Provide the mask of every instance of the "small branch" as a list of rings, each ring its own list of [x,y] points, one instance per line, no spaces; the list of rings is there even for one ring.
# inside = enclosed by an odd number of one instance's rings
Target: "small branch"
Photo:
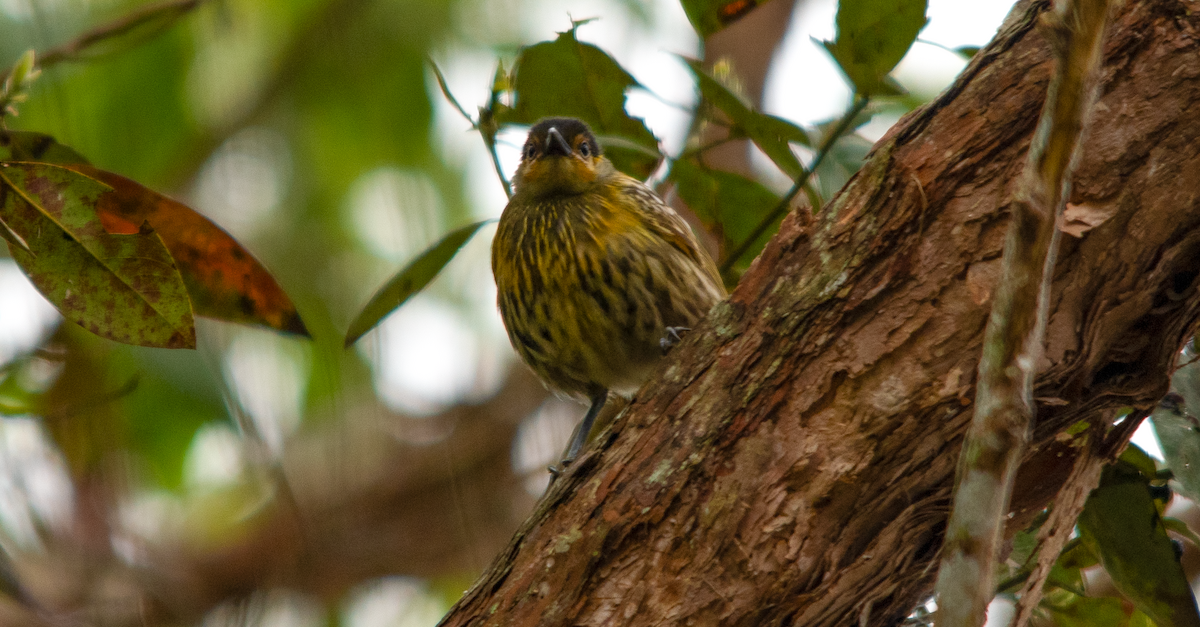
[[[771,226],[786,213],[792,200],[804,188],[812,174],[819,166],[831,150],[836,141],[842,137],[857,116],[869,104],[869,97],[857,95],[853,104],[846,112],[823,142],[809,167],[805,170],[781,200],[755,228],[747,238],[730,253],[720,266],[720,271],[723,275],[728,272],[736,263]]]
[[[700,155],[707,151],[733,141],[746,138],[747,137],[731,134],[727,136],[693,148],[683,150],[674,160],[684,159]]]
[[[944,542],[937,586],[939,627],[977,627],[985,623],[987,606],[994,594],[994,576],[996,559],[1017,468],[1024,454],[1033,417],[1032,385],[1044,338],[1050,289],[1060,235],[1057,224],[1070,190],[1070,174],[1076,162],[1095,92],[1096,74],[1108,7],[1107,0],[1059,0],[1055,11],[1042,16],[1056,61],[1056,68],[1020,184],[1011,202],[1012,216],[1005,245],[1001,280],[997,288],[985,336],[976,392],[974,417],[966,436],[958,469],[954,505]]]
[[[511,199],[513,194],[510,182],[504,175],[496,148],[496,139],[499,129],[499,124],[495,117],[495,113],[500,105],[499,98],[501,92],[508,83],[502,62],[497,67],[492,86],[487,107],[480,107],[478,119],[475,126],[479,131],[486,147],[490,154],[495,171],[503,187],[507,197]]]
[[[507,197],[511,199],[513,194],[510,181],[505,177],[496,148],[495,135],[481,131],[481,135],[486,147],[490,154],[495,171],[503,187]]]
[[[84,33],[70,41],[38,54],[39,66],[44,69],[61,62],[75,60],[81,57],[88,49],[101,42],[124,35],[137,28],[160,19],[169,22],[193,10],[209,0],[166,0],[161,2],[144,6],[114,20]],[[0,75],[0,82],[7,78],[8,70],[4,70],[4,74]]]
[[[449,88],[444,76],[440,69],[433,60],[429,57],[428,62],[434,73],[440,89],[443,95],[465,120],[472,124],[473,130],[478,128],[476,121],[468,114],[453,95]]]
[[[472,118],[460,104],[450,90],[443,74],[433,61],[429,58],[429,63],[435,74],[440,89],[444,96],[466,121],[470,123],[473,129],[479,132],[491,157],[494,168],[508,198],[513,197],[510,183],[504,176],[496,148],[495,138],[498,131],[498,126],[494,121],[494,113],[498,100],[498,94],[493,87],[488,108],[480,108],[479,120]]]

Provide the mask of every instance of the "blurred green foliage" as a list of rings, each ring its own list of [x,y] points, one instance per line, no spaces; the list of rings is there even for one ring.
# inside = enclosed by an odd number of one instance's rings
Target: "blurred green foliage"
[[[1161,518],[1161,504],[1156,504],[1150,489],[1150,482],[1158,478],[1155,473],[1148,476],[1134,464],[1120,460],[1104,469],[1100,485],[1090,495],[1077,524],[1080,536],[1093,550],[1121,593],[1160,627],[1200,626],[1200,617],[1193,592]]]
[[[303,361],[303,420],[338,417],[340,408],[375,397],[369,364],[356,352],[342,350],[347,326],[354,340],[426,286],[453,301],[467,300],[434,279],[496,209],[470,206],[462,161],[443,147],[435,113],[443,94],[428,62],[469,38],[460,16],[486,10],[478,1],[212,0],[179,19],[154,22],[43,72],[6,126],[49,134],[98,166],[184,200],[198,196],[214,157],[249,130],[275,138],[277,195],[256,228],[230,229],[270,269],[304,316],[312,342],[270,338]],[[817,210],[857,171],[871,144],[853,131],[879,111],[903,112],[919,104],[914,98],[891,99],[876,109],[867,100],[901,92],[888,76],[926,22],[924,0],[845,0],[839,5],[837,39],[825,44],[861,97],[843,119],[809,129],[755,109],[724,72],[687,59],[700,98],[690,140],[677,154],[666,154],[658,137],[625,107],[629,90],[645,88],[605,50],[577,38],[582,21],[540,42],[519,40],[512,31],[489,43],[487,102],[464,102],[461,110],[493,151],[499,130],[527,125],[546,115],[577,116],[591,123],[619,168],[643,178],[659,173],[727,253],[744,245],[750,253],[733,260],[735,278],[773,234],[791,199],[763,181],[706,166],[696,130],[708,125],[724,129],[723,142],[746,138],[760,148]],[[165,351],[110,343],[65,322],[49,343],[66,354],[52,376],[36,374],[61,354],[28,354],[0,367],[0,415],[39,414],[76,478],[87,477],[119,452],[142,489],[185,490],[184,463],[201,427],[225,422],[247,440],[268,440],[241,414],[224,358],[231,345],[251,331],[226,325],[200,324],[197,351]],[[1164,517],[1151,489],[1165,484],[1150,459],[1131,454],[1107,472],[1080,521],[1081,539],[1069,543],[1052,572],[1044,606],[1057,625],[1102,625],[1195,624],[1169,618],[1188,603],[1166,531],[1188,536],[1187,527]],[[402,255],[412,263],[396,273],[396,262],[371,249],[353,225],[351,197],[371,172],[400,170],[430,183],[437,203],[428,209],[431,235],[413,225]],[[0,67],[9,65],[29,49],[45,50],[142,5],[130,2],[33,4],[32,16],[0,9]],[[1167,452],[1186,494],[1195,494],[1196,419],[1178,413],[1158,427],[1180,442]],[[758,2],[683,1],[684,10],[701,37],[718,31]],[[1018,535],[1000,592],[1018,590],[1034,558],[1036,526]],[[1131,612],[1116,599],[1086,597],[1083,572],[1102,563],[1138,609]],[[453,578],[434,587],[450,602],[466,583]],[[225,509],[260,500],[258,491],[249,490]],[[85,271],[69,264],[53,271],[62,275]],[[804,168],[821,160],[811,183]],[[0,146],[0,161],[17,154]]]
[[[326,415],[349,398],[374,397],[367,366],[355,353],[341,350],[342,329],[388,268],[353,229],[347,200],[368,173],[389,168],[413,172],[432,183],[438,202],[432,232],[472,222],[420,256],[418,282],[410,269],[393,276],[385,303],[369,306],[351,330],[358,337],[432,279],[477,228],[460,165],[446,157],[434,132],[434,108],[445,86],[432,79],[427,61],[462,35],[456,15],[472,2],[309,0],[304,2],[217,0],[157,14],[67,56],[32,84],[19,116],[6,118],[8,128],[47,133],[103,170],[119,173],[153,189],[186,199],[198,197],[221,152],[237,146],[248,129],[271,138],[278,197],[256,227],[233,232],[261,260],[297,304],[314,339],[306,348],[305,417]],[[670,178],[696,215],[731,248],[754,234],[750,252],[758,252],[773,230],[753,232],[780,205],[778,195],[758,181],[699,165],[705,148],[690,144],[681,155],[663,155],[658,137],[625,110],[627,91],[643,87],[605,51],[576,37],[584,20],[544,42],[495,42],[501,66],[474,124],[494,151],[497,131],[506,126],[530,124],[547,115],[581,116],[595,128],[618,167],[645,179],[664,158],[671,159]],[[96,402],[100,410],[93,421],[56,421],[50,430],[77,472],[88,472],[108,448],[131,455],[151,486],[179,488],[186,454],[199,427],[216,420],[233,421],[246,437],[256,437],[252,423],[232,419],[241,413],[223,361],[230,342],[245,331],[227,327],[200,329],[199,352],[164,356],[155,351],[101,342],[65,325],[56,339],[72,348],[72,365],[45,396],[61,408]],[[793,146],[807,146],[808,133],[794,123],[761,113],[691,60],[701,99],[698,115],[729,128],[729,139],[750,138],[792,179],[804,173]],[[32,16],[0,11],[0,59],[17,59],[26,49],[51,50],[99,24],[113,24],[154,6],[119,2],[70,11],[63,5],[32,5]],[[726,25],[754,4],[724,3],[699,8]],[[87,446],[105,419],[122,423]],[[15,409],[27,406],[20,391],[8,395]],[[75,379],[75,372],[86,372],[87,386]],[[695,20],[698,5],[685,6]]]
[[[348,190],[365,173],[385,166],[419,170],[434,184],[443,212],[435,216],[443,227],[469,219],[461,169],[443,158],[433,137],[433,99],[425,66],[427,54],[453,36],[453,2],[273,1],[209,2],[170,23],[139,29],[44,71],[8,127],[48,133],[101,168],[123,174],[150,187],[181,198],[195,197],[195,183],[215,150],[244,128],[264,128],[280,138],[289,175],[265,226],[241,241],[268,267],[299,306],[314,335],[312,384],[308,385],[305,414],[326,415],[324,408],[347,398],[373,393],[358,355],[341,351],[341,335],[349,316],[387,264],[362,249],[345,216]],[[122,345],[104,346],[92,390],[118,389],[132,372],[140,375],[136,392],[112,401],[130,423],[127,441],[110,443],[148,464],[149,480],[176,487],[193,434],[204,421],[229,420],[220,375],[222,346],[234,328],[206,341],[201,332],[202,351],[162,357],[155,352]],[[90,3],[81,11],[72,3],[32,4],[33,15],[0,11],[0,59],[15,60],[26,49],[48,50],[101,23],[119,20],[144,2]],[[209,381],[198,397],[192,390],[198,378]]]

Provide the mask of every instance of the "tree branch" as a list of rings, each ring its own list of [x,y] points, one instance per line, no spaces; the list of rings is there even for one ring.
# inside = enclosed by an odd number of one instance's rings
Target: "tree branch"
[[[995,591],[994,574],[1017,467],[1024,455],[1034,413],[1033,382],[1042,354],[1051,287],[1060,239],[1058,224],[1070,191],[1072,168],[1077,159],[1094,97],[1101,40],[1108,11],[1107,0],[1060,0],[1056,11],[1043,18],[1057,65],[1048,90],[1047,101],[1011,206],[1012,217],[1004,250],[1001,277],[987,327],[975,398],[975,414],[961,454],[953,509],[944,543],[937,587],[939,627],[976,627],[985,623],[987,607]]]
[[[165,0],[161,2],[145,5],[107,23],[85,32],[65,43],[40,53],[37,57],[39,67],[47,68],[65,61],[77,60],[89,49],[99,44],[132,32],[138,28],[162,19],[165,26],[209,0]],[[0,82],[7,78],[9,69],[0,70]]]

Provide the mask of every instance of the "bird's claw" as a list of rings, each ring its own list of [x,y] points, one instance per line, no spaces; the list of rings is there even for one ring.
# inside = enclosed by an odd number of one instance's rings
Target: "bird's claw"
[[[549,466],[547,469],[551,476],[550,482],[552,483],[560,477],[567,470],[569,465],[575,460],[572,459],[562,459],[557,466],[553,465]]]
[[[675,327],[667,326],[664,335],[660,340],[660,347],[664,355],[678,343],[682,341],[682,334],[691,330],[691,328],[685,327]]]

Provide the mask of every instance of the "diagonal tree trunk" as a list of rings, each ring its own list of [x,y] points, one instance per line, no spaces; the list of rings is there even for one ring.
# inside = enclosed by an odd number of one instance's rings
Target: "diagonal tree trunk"
[[[792,214],[732,295],[675,352],[658,377],[551,490],[508,547],[447,617],[444,625],[798,625],[897,624],[931,591],[961,439],[972,411],[973,384],[1007,221],[1006,207],[1044,99],[1051,64],[1047,44],[1034,26],[1046,2],[1020,2],[996,38],[941,98],[905,118],[877,146],[867,166],[815,220]],[[1072,520],[1101,462],[1123,447],[1138,419],[1113,424],[1119,407],[1150,408],[1167,389],[1169,368],[1200,314],[1200,12],[1177,0],[1127,1],[1110,22],[1097,113],[1076,174],[1065,230],[1055,278],[1041,374],[1037,377],[1038,422],[1015,489],[1010,533],[1052,502],[1057,516]],[[1063,431],[1082,419],[1091,426],[1073,437]]]

